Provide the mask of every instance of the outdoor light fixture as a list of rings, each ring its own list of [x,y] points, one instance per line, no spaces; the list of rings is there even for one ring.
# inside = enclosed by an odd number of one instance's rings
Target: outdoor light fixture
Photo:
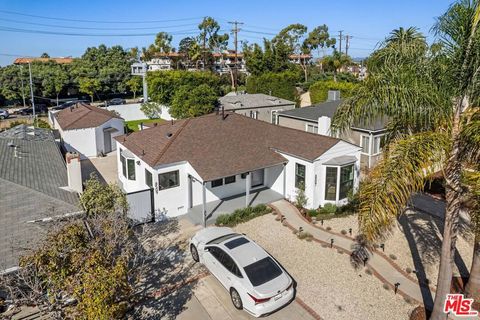
[[[366,265],[367,260],[368,262],[368,257],[366,257],[363,259],[364,265],[365,267]]]
[[[394,289],[395,295],[397,293],[399,285],[401,284],[397,282],[397,283],[394,284]]]
[[[385,246],[383,242],[381,245],[380,243],[380,247],[384,253]]]
[[[352,234],[352,228],[349,228],[349,233],[351,237]]]
[[[331,248],[333,248],[334,239],[332,238],[330,242],[331,242]]]

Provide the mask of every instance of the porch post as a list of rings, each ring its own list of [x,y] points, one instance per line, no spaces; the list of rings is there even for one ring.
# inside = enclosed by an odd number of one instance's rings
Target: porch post
[[[283,166],[283,198],[286,198],[286,163],[284,163]]]
[[[202,182],[202,212],[203,226],[206,227],[206,182]]]
[[[249,201],[250,195],[251,177],[251,176],[250,172],[247,172],[246,175],[246,207],[248,207],[250,206]]]

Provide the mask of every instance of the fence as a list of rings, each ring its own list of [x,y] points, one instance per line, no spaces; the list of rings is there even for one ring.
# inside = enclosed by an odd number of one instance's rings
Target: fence
[[[129,205],[129,218],[132,219],[134,224],[138,224],[153,221],[155,220],[154,209],[154,196],[153,189],[147,189],[143,190],[129,193],[126,194],[127,201]]]

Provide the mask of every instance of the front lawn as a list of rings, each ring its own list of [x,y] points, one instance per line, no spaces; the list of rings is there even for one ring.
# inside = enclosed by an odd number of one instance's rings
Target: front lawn
[[[160,119],[144,119],[138,120],[126,121],[125,123],[127,127],[129,132],[134,132],[139,130],[139,127],[140,123],[158,123],[160,124],[165,122],[167,120],[162,119],[158,118]]]

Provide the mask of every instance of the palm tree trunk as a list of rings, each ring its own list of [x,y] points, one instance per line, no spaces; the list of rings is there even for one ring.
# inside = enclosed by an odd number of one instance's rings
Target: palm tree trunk
[[[447,164],[445,176],[446,180],[446,205],[445,220],[441,252],[439,272],[433,310],[431,316],[430,320],[441,320],[445,319],[444,306],[446,297],[450,292],[456,246],[456,242],[458,234],[458,224],[461,205],[461,162],[459,161],[460,145],[460,140],[459,136],[460,128],[460,118],[464,104],[469,102],[467,97],[463,97],[457,100],[451,133],[453,144]]]
[[[465,293],[468,297],[473,298],[477,303],[480,299],[480,235],[477,233],[475,237],[475,241],[472,262],[469,279],[467,285],[465,289]]]

